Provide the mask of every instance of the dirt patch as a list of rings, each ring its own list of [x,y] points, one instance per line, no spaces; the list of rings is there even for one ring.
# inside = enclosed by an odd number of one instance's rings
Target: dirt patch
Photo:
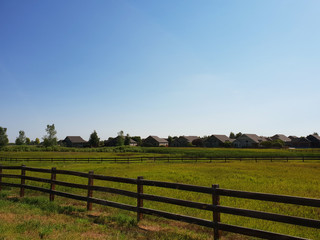
[[[10,213],[0,213],[0,217],[1,221],[9,223],[16,222],[14,221],[18,218],[16,218],[16,214]]]
[[[146,231],[159,232],[164,230],[164,228],[162,228],[159,226],[155,226],[147,225],[149,226],[145,225],[139,225],[138,227],[141,229]]]

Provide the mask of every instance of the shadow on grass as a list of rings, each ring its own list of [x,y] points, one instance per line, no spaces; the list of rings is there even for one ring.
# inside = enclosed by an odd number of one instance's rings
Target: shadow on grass
[[[61,206],[53,202],[51,202],[45,198],[40,196],[36,197],[26,197],[22,198],[16,197],[10,197],[8,193],[8,192],[5,191],[0,193],[0,199],[5,200],[16,203],[27,205],[36,208],[40,209],[45,212],[50,213],[54,213],[70,215],[74,215],[77,213],[81,213],[87,211],[84,209],[82,209],[71,206]]]

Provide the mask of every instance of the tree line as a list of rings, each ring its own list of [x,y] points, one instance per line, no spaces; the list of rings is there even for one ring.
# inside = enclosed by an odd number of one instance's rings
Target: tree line
[[[39,137],[34,140],[30,140],[30,138],[26,137],[25,131],[21,130],[20,129],[19,134],[15,141],[15,145],[42,145],[45,147],[49,147],[59,145],[58,140],[56,136],[57,132],[54,124],[48,124],[45,130],[47,135],[44,135],[41,143]],[[113,146],[117,146],[130,145],[130,140],[132,139],[139,145],[141,145],[142,141],[140,136],[135,136],[131,138],[129,134],[125,135],[123,131],[118,132],[118,136],[114,138],[110,138],[101,142],[95,129],[91,134],[87,146],[90,147]],[[0,147],[6,146],[9,142],[8,136],[6,132],[8,128],[0,127]]]

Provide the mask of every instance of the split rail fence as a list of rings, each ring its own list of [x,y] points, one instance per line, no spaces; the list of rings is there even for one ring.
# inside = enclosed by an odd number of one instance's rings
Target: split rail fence
[[[224,162],[233,161],[256,161],[254,162],[263,161],[287,161],[313,161],[320,160],[320,156],[274,156],[270,157],[266,156],[246,157],[181,157],[170,156],[164,157],[154,157],[112,157],[90,158],[36,158],[30,158],[22,157],[18,158],[0,157],[0,162],[62,162],[97,162],[120,163],[127,163],[150,162],[209,162],[220,161]]]
[[[138,177],[137,179],[98,175],[91,171],[87,173],[65,170],[36,168],[23,166],[4,166],[0,165],[0,191],[3,186],[16,188],[20,188],[20,197],[24,197],[26,189],[37,191],[49,194],[50,201],[54,201],[55,196],[59,196],[76,200],[87,202],[87,210],[92,210],[92,203],[126,210],[136,212],[138,221],[142,219],[144,214],[151,215],[212,228],[214,232],[214,240],[219,239],[222,231],[235,233],[267,239],[291,240],[304,239],[304,238],[292,236],[249,228],[227,224],[220,221],[220,214],[222,213],[272,221],[319,229],[320,229],[320,220],[297,217],[259,211],[224,206],[220,205],[220,196],[224,196],[249,199],[306,206],[320,208],[320,199],[306,198],[291,196],[279,195],[223,189],[216,185],[209,187],[191,185],[167,182],[147,180],[142,177]],[[199,193],[208,194],[212,196],[212,204],[196,202],[161,196],[146,194],[142,191],[144,186],[149,186],[174,189]],[[143,207],[144,200],[154,201],[168,204],[172,204],[212,212],[212,221],[195,217],[177,214]],[[136,199],[136,206],[95,198],[93,196],[93,191],[119,194]],[[132,184],[136,186],[136,192],[121,189],[99,186],[94,186],[94,180],[101,180],[122,183]],[[66,182],[57,180],[58,174],[63,175],[75,176],[84,178],[88,180],[88,185]],[[87,190],[87,196],[82,196],[56,190],[56,185]],[[27,184],[25,180],[51,184],[49,189]],[[34,173],[46,173],[50,174],[50,178],[40,178],[27,175],[27,172]],[[3,181],[3,178],[20,179],[20,184]],[[14,174],[4,173],[3,169],[7,172],[20,170],[22,174]]]

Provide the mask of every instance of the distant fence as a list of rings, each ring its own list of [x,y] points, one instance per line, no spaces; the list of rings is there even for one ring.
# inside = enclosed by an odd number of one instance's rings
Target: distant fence
[[[92,203],[126,210],[136,212],[138,221],[143,218],[143,214],[154,215],[170,219],[194,224],[211,228],[214,230],[214,240],[219,239],[222,231],[235,233],[267,239],[283,239],[290,240],[303,238],[238,226],[228,224],[220,222],[220,213],[223,213],[290,224],[320,229],[320,220],[310,219],[265,212],[252,210],[229,207],[220,205],[220,196],[224,196],[257,200],[290,204],[314,207],[320,207],[320,199],[305,198],[299,197],[250,192],[232,190],[219,188],[219,185],[212,185],[212,187],[207,187],[158,181],[146,180],[139,176],[137,179],[97,175],[92,171],[87,173],[65,170],[33,168],[24,166],[0,166],[0,192],[2,186],[13,187],[20,188],[20,197],[24,197],[26,189],[38,191],[49,194],[50,201],[54,201],[55,196],[59,196],[86,202],[87,204],[87,210],[92,210]],[[208,194],[212,196],[212,204],[208,204],[155,195],[145,194],[143,191],[143,186],[150,186],[188,191],[198,193]],[[211,221],[203,219],[143,207],[143,200],[147,200],[187,207],[212,212],[213,216]],[[112,193],[134,198],[136,199],[136,206],[95,198],[93,196],[93,191]],[[99,186],[94,186],[94,179],[122,183],[132,184],[137,186],[137,191],[135,192],[114,188]],[[60,181],[56,180],[58,174],[82,177],[88,179],[88,185]],[[83,189],[87,190],[87,196],[82,196],[55,190],[56,185],[65,186],[77,189]],[[49,189],[25,184],[26,180],[51,184]],[[50,174],[50,178],[46,179],[37,177],[27,176],[27,172],[37,172]],[[20,179],[20,184],[4,182],[2,178],[7,178]],[[14,170],[21,170],[21,174],[4,174],[3,170],[9,171]]]
[[[88,157],[90,158],[78,157],[66,158],[62,157],[58,158],[39,157],[35,158],[29,157],[0,157],[0,162],[63,162],[97,162],[120,163],[128,163],[151,162],[209,162],[220,161],[224,162],[233,161],[256,161],[254,162],[263,161],[300,161],[311,161],[320,160],[320,156],[262,156],[236,157],[192,157],[178,156],[180,157],[173,156],[169,156],[165,157],[161,156],[147,157],[125,157],[119,156],[117,157],[104,157],[96,158]]]

